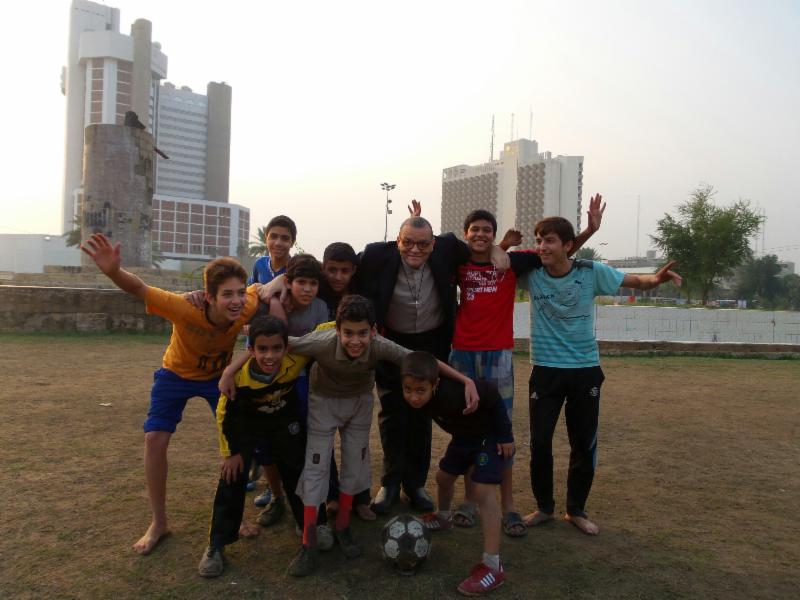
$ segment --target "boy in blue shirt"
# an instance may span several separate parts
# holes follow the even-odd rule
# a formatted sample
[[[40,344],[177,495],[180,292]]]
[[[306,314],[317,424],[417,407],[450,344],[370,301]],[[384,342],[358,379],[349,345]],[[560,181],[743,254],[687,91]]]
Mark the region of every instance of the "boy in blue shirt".
[[[566,519],[586,534],[597,535],[600,527],[588,519],[584,509],[591,487],[596,466],[600,390],[604,377],[599,362],[599,353],[594,331],[594,296],[615,294],[619,287],[648,290],[668,281],[680,284],[680,276],[669,270],[675,262],[670,262],[652,275],[627,275],[602,263],[568,258],[576,238],[571,222],[561,217],[550,217],[537,222],[535,232],[542,268],[531,271],[522,282],[530,294],[532,357],[533,366],[529,383],[531,446],[531,482],[538,509],[525,517],[526,525],[533,526],[552,519],[554,511],[552,437],[563,403],[571,451],[567,486]]]

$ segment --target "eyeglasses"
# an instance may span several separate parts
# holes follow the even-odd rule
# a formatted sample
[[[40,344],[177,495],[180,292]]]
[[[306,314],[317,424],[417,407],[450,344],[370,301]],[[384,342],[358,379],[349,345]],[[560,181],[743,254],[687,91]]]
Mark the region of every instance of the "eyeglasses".
[[[400,245],[405,249],[409,249],[409,250],[415,246],[421,251],[428,249],[432,245],[433,241],[431,240],[413,240],[405,238],[401,238],[400,241]]]

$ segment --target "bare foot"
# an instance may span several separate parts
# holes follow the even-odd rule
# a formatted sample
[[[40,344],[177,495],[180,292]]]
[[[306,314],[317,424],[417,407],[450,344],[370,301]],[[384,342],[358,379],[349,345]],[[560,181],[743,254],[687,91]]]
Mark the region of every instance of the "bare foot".
[[[375,512],[371,510],[369,506],[364,504],[359,504],[355,506],[355,511],[359,518],[365,521],[374,521],[377,517]]]
[[[522,519],[527,527],[531,527],[539,525],[548,521],[553,520],[553,514],[547,513],[540,510],[535,510],[537,511],[527,515]]]
[[[146,532],[132,547],[134,551],[141,555],[148,555],[162,539],[170,534],[170,531],[166,525],[157,526],[156,524],[151,522],[151,523]]]
[[[239,532],[239,536],[245,538],[253,538],[258,536],[260,532],[260,527],[243,520],[240,525]]]
[[[565,513],[564,520],[565,520],[571,523],[581,531],[589,535],[598,535],[600,531],[599,527],[596,524],[584,517],[574,516]]]

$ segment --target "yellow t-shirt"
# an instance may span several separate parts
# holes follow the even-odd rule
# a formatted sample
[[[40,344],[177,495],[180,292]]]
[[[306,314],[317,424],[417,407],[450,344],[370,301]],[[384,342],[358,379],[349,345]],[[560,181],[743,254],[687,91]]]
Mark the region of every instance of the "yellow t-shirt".
[[[150,286],[145,296],[146,309],[148,313],[164,317],[173,323],[172,334],[162,362],[163,367],[186,379],[193,380],[208,380],[219,377],[231,358],[234,345],[242,326],[248,322],[255,313],[258,306],[257,285],[253,284],[247,288],[245,305],[238,319],[225,330],[215,327],[207,318],[204,310],[195,308],[180,295]]]

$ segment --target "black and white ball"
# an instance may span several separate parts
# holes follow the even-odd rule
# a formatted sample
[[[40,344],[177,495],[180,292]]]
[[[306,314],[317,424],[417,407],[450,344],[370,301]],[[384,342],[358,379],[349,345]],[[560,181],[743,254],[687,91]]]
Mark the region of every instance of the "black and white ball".
[[[387,522],[382,531],[382,551],[385,559],[403,574],[413,574],[424,562],[430,553],[431,545],[431,532],[425,528],[421,520],[411,514],[402,514],[394,517]]]

